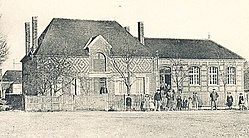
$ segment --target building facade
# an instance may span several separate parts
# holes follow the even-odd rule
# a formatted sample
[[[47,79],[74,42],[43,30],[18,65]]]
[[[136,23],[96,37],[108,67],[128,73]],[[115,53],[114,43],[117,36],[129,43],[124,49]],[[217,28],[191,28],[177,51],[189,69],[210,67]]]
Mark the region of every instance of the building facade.
[[[95,21],[89,20],[53,19],[38,39],[37,34],[37,17],[32,17],[32,47],[30,44],[30,24],[25,22],[26,50],[26,54],[22,60],[22,78],[23,80],[22,89],[25,95],[34,96],[50,96],[59,97],[65,95],[71,95],[85,97],[107,96],[108,108],[111,106],[115,108],[117,104],[123,104],[126,96],[130,94],[138,107],[145,94],[153,95],[155,90],[165,85],[177,91],[177,94],[184,96],[192,96],[192,92],[198,92],[205,106],[209,106],[209,94],[212,89],[216,89],[220,95],[220,105],[225,105],[225,100],[226,92],[231,92],[236,98],[239,93],[244,91],[244,82],[243,73],[245,60],[241,57],[216,43],[210,40],[174,39],[144,38],[144,27],[142,22],[138,22],[138,39],[134,37],[125,29],[115,21]]]
[[[147,44],[156,55],[158,61],[157,78],[157,87],[163,84],[167,84],[180,93],[181,93],[182,97],[192,97],[193,93],[197,93],[202,101],[204,106],[210,106],[210,99],[209,95],[214,88],[218,92],[219,96],[218,102],[220,106],[225,106],[227,93],[230,92],[234,98],[234,105],[237,106],[238,98],[239,94],[244,92],[244,77],[245,59],[231,51],[216,43],[211,40],[185,39],[180,39],[149,38],[145,39],[145,44]]]
[[[4,74],[2,78],[2,82],[3,98],[7,97],[5,96],[7,95],[21,95],[22,93],[22,71],[20,70],[7,70]]]

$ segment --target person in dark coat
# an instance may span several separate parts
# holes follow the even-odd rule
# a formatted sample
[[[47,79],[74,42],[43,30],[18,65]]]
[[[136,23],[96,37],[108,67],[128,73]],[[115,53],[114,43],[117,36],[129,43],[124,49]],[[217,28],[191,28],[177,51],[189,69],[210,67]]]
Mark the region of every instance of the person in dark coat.
[[[155,106],[155,111],[158,111],[156,110],[160,111],[161,102],[162,98],[161,96],[160,89],[157,89],[157,90],[154,96]]]
[[[181,110],[182,102],[181,96],[179,96],[181,95],[177,96],[176,102],[177,100],[177,105],[176,106],[177,110]]]
[[[227,105],[229,110],[233,109],[232,108],[233,100],[233,95],[232,97],[231,92],[229,92],[227,96]]]
[[[238,101],[239,109],[242,110],[244,109],[244,103],[245,103],[243,94],[241,93],[240,92],[239,99],[239,103]]]
[[[131,110],[132,100],[130,96],[130,94],[128,94],[128,96],[126,98],[126,110],[130,111]]]
[[[168,93],[168,97],[167,95],[168,99],[168,110],[172,111],[173,109],[174,111],[175,97],[175,92],[174,91],[170,89]]]
[[[186,95],[182,101],[182,109],[186,110],[188,105],[188,101]]]
[[[216,92],[214,88],[213,90],[210,94],[211,104],[211,110],[213,110],[213,106],[216,111],[217,109],[217,101],[219,96],[217,92]]]

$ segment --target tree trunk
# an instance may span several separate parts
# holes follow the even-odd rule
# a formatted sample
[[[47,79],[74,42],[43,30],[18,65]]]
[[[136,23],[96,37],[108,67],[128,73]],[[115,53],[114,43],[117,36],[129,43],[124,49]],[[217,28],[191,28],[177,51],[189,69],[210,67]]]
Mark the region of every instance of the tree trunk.
[[[130,95],[131,87],[132,86],[127,86],[127,94]]]

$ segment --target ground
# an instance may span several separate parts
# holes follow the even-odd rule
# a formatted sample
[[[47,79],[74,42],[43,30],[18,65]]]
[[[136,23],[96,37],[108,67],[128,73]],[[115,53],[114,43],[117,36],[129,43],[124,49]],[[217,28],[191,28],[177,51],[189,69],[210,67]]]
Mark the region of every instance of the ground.
[[[206,110],[200,111],[184,111],[140,112],[83,112],[85,111],[77,112],[30,112],[14,111],[0,112],[0,138],[11,137],[39,138],[48,137],[96,137],[169,137],[225,137],[223,138],[232,137],[249,137],[249,111],[244,111],[232,110],[233,111],[222,110],[214,111]]]

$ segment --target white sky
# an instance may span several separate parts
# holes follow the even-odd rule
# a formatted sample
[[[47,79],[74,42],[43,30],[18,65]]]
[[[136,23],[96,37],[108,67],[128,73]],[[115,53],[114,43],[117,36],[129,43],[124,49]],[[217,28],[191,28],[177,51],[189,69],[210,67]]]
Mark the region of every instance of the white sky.
[[[10,48],[10,53],[8,61],[3,65],[3,69],[21,69],[21,64],[13,66],[13,60],[18,63],[24,55],[24,38],[24,22],[31,21],[31,16],[38,16],[38,31],[40,35],[52,18],[57,17],[77,19],[111,20],[115,20],[123,26],[130,26],[131,32],[134,36],[137,36],[137,21],[144,21],[145,33],[145,37],[179,38],[202,39],[207,39],[210,31],[211,39],[245,58],[249,61],[249,50],[247,49],[249,42],[249,0],[39,0],[1,0],[0,11],[3,14],[0,23],[0,28],[8,38],[8,45]]]

